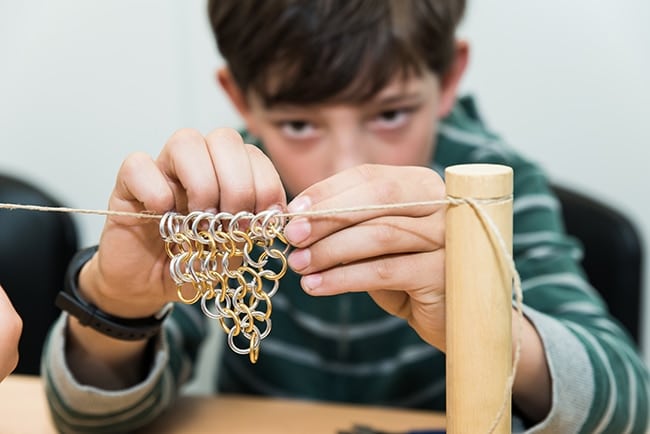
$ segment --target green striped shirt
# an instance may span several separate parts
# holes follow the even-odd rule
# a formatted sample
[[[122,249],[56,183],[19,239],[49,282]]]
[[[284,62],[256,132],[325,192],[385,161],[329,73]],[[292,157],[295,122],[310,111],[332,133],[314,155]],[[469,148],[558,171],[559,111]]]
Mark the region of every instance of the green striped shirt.
[[[514,169],[514,224],[513,251],[524,294],[525,312],[542,337],[553,383],[552,410],[544,421],[525,430],[530,433],[649,433],[650,375],[628,335],[609,315],[600,297],[587,281],[579,264],[582,253],[579,244],[564,233],[558,202],[550,192],[547,180],[540,168],[520,156],[481,122],[470,98],[461,99],[450,115],[441,122],[432,169],[443,175],[445,166],[467,163],[493,163],[509,165]],[[298,276],[289,270],[273,300],[273,331],[263,342],[257,364],[224,348],[215,391],[440,410],[445,406],[445,355],[421,340],[405,321],[387,314],[363,292],[323,298],[307,296],[300,288]],[[165,325],[165,334],[160,337],[151,373],[143,383],[124,391],[111,393],[76,383],[64,360],[65,313],[51,331],[42,362],[47,394],[56,424],[62,432],[108,433],[138,427],[153,419],[172,402],[183,382],[188,378],[199,347],[206,333],[202,312],[193,306],[179,304]]]

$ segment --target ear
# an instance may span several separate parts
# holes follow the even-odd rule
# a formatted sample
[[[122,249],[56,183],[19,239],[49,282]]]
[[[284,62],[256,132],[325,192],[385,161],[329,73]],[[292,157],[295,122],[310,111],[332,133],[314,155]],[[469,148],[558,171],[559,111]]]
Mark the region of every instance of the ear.
[[[243,119],[249,131],[254,134],[252,116],[250,106],[246,96],[236,82],[230,71],[227,67],[217,69],[216,74],[216,79],[224,91],[228,96],[233,105]]]
[[[469,46],[466,41],[460,40],[456,42],[454,58],[448,70],[441,78],[441,83],[440,104],[438,110],[438,117],[441,118],[449,114],[455,102],[459,84],[467,66],[469,58]]]

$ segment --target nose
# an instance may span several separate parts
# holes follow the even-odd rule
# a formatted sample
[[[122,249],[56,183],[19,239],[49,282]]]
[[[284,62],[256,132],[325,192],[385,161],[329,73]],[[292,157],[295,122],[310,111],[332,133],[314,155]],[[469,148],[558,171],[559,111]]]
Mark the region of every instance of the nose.
[[[333,169],[337,172],[369,162],[364,141],[364,134],[356,128],[338,128],[330,133],[331,144],[330,145],[333,152]]]

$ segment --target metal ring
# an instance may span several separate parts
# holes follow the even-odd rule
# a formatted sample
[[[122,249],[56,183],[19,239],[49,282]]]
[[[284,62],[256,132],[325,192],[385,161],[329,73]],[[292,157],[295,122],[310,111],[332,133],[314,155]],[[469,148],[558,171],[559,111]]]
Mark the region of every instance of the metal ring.
[[[193,304],[202,296],[201,291],[194,286],[193,287],[196,291],[193,297],[187,299],[183,296],[182,291],[183,285],[179,286],[177,286],[177,297],[184,303],[189,304]]]

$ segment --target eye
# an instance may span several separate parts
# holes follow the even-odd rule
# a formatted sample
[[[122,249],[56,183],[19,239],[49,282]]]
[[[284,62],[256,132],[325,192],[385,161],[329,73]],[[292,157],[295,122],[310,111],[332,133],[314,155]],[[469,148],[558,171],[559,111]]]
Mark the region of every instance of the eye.
[[[316,135],[317,131],[314,125],[308,121],[300,120],[293,120],[280,122],[278,124],[283,134],[288,137],[294,139],[308,139],[313,137]]]
[[[397,109],[383,111],[370,121],[371,127],[379,129],[395,129],[405,125],[408,121],[413,110],[405,108]]]

